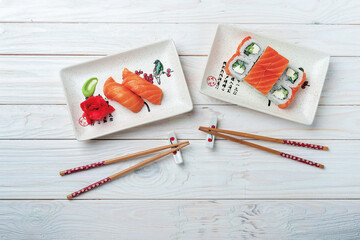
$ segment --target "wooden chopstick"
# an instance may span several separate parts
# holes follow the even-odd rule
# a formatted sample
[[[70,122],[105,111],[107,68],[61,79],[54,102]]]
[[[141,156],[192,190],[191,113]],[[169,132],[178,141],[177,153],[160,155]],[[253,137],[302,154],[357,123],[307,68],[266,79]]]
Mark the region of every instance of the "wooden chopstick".
[[[146,160],[141,162],[121,171],[101,180],[90,185],[75,192],[68,195],[67,194],[67,199],[71,199],[78,196],[83,193],[91,190],[102,185],[128,173],[137,169],[153,162],[165,156],[181,149],[190,144],[189,142],[183,142],[181,145],[168,151],[162,153],[158,155],[152,157]]]
[[[272,142],[287,144],[301,147],[312,148],[312,149],[328,151],[330,149],[326,146],[318,145],[305,143],[288,140],[282,139],[274,138],[258,135],[241,132],[228,130],[213,128],[205,127],[201,126],[200,128],[203,129],[212,130],[210,131],[220,132],[233,135],[262,140]]]
[[[204,129],[200,126],[199,130],[204,132],[210,134],[235,142],[249,146],[260,150],[264,151],[287,158],[313,166],[323,169],[324,169],[324,165],[317,163],[298,157],[282,152],[269,148],[259,145],[252,143],[226,135]]]
[[[103,161],[98,162],[85,165],[61,171],[60,170],[60,175],[62,176],[73,173],[86,170],[93,168],[99,167],[104,165],[108,165],[114,163],[143,155],[152,153],[163,150],[169,148],[171,148],[176,147],[190,142],[186,141],[185,142],[181,142],[173,144],[158,147],[138,152],[119,157],[114,158]]]

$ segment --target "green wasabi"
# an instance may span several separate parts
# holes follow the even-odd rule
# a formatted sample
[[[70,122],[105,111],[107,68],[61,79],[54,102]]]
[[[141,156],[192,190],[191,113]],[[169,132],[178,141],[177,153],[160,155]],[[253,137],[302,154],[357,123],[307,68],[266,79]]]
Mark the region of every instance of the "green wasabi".
[[[82,88],[82,92],[85,97],[89,97],[93,95],[97,84],[98,83],[98,79],[95,77],[88,79],[84,84]]]

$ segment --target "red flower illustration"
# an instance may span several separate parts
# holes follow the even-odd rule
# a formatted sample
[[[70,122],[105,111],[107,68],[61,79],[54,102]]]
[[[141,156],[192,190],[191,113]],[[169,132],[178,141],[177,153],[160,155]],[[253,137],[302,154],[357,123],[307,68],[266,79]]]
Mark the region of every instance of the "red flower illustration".
[[[80,104],[81,109],[84,111],[83,116],[87,121],[89,125],[90,124],[93,123],[92,122],[101,120],[115,110],[112,106],[108,105],[108,103],[100,96],[92,96]]]

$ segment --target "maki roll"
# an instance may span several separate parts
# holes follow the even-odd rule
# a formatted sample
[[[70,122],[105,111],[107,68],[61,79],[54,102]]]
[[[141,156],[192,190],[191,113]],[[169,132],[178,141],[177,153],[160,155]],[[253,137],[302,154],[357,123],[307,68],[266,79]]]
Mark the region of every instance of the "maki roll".
[[[289,67],[284,73],[282,77],[280,79],[273,87],[267,95],[267,98],[277,105],[278,105],[279,108],[286,108],[292,101],[297,91],[304,82],[306,77],[306,73],[302,71],[304,71],[304,69],[300,68]],[[291,69],[290,71],[288,70]]]
[[[230,66],[231,63],[234,63],[234,59],[240,56],[240,49],[245,43],[247,41],[252,38],[249,36],[247,37],[245,37],[241,42],[237,48],[236,52],[228,61],[225,67],[225,71],[228,75],[232,75],[230,71],[231,67]]]
[[[235,58],[230,62],[229,67],[229,71],[231,75],[240,80],[241,80],[248,74],[251,69],[253,65],[253,63],[244,57],[242,56],[240,56]]]
[[[284,108],[285,104],[286,106],[292,101],[293,97],[293,93],[292,89],[288,86],[284,84],[280,83],[276,83],[267,95],[267,98],[270,100],[280,108]]]
[[[258,42],[253,39],[249,39],[244,43],[240,49],[240,55],[244,55],[248,58],[253,62],[256,62],[261,55],[264,51],[264,49],[262,45]]]
[[[280,78],[279,82],[280,81],[292,88],[296,88],[297,89],[302,85],[303,81],[303,74],[304,76],[303,70],[300,69],[302,68],[297,68],[289,64],[288,68],[286,69]]]

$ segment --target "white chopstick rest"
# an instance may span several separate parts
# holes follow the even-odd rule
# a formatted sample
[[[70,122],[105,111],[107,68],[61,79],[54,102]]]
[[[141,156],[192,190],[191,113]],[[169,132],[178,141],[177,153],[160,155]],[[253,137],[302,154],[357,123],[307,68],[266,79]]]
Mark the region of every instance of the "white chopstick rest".
[[[183,160],[180,150],[179,150],[173,153],[173,155],[174,159],[176,164],[182,164],[183,162]],[[174,144],[179,142],[178,141],[174,132],[170,132],[172,133],[169,133],[168,138],[170,144]]]
[[[211,148],[215,147],[214,146],[215,136],[210,134],[207,134],[206,139],[206,147]],[[211,117],[210,121],[209,128],[217,128],[217,117],[213,116],[215,117]]]

